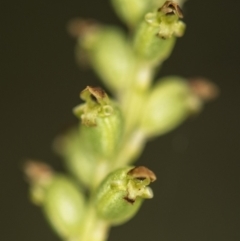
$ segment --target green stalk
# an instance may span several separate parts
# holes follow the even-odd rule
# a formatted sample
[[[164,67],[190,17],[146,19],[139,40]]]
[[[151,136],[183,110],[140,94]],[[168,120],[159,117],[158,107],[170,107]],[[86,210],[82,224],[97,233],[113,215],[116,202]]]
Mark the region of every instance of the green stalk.
[[[108,236],[109,229],[110,227],[108,223],[104,221],[99,219],[97,216],[96,211],[94,207],[94,205],[92,201],[90,201],[86,212],[86,217],[85,215],[84,221],[81,227],[79,239],[75,241],[103,241],[107,240]]]

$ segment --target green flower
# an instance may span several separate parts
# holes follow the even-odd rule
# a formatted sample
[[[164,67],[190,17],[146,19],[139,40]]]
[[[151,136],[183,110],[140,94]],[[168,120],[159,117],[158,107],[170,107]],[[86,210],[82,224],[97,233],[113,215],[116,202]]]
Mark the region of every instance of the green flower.
[[[121,224],[127,221],[133,217],[141,206],[143,199],[148,199],[153,197],[153,193],[151,189],[148,185],[152,182],[156,180],[155,174],[146,167],[140,166],[142,167],[127,167],[121,168],[109,174],[105,179],[97,190],[95,198],[95,202],[97,213],[101,219],[105,220],[111,224],[116,225]]]

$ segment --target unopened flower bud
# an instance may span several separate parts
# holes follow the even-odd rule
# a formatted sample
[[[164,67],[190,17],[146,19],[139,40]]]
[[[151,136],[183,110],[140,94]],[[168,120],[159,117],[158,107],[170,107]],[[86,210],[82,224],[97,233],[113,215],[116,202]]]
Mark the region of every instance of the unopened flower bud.
[[[130,78],[134,62],[133,55],[132,51],[126,37],[122,31],[114,27],[92,26],[91,24],[87,27],[85,23],[85,27],[82,35],[80,35],[79,40],[77,51],[77,56],[80,53],[84,52],[91,64],[94,69],[103,81],[108,88],[115,92],[124,89],[129,83],[131,79]]]
[[[136,213],[140,207],[143,199],[148,199],[153,197],[153,194],[151,188],[147,186],[152,182],[156,180],[155,174],[146,167],[140,166],[142,167],[127,167],[116,170],[109,174],[105,179],[97,190],[95,200],[95,202],[97,213],[101,219],[103,219],[113,225],[121,224],[127,221],[133,217]]]
[[[185,79],[177,77],[171,76],[173,77],[167,77],[162,79],[155,85],[150,93],[148,98],[143,108],[144,113],[140,121],[140,129],[149,137],[165,134],[165,133],[170,131],[182,123],[190,114],[199,110],[198,99],[196,99],[192,92],[188,83]]]
[[[66,167],[68,168],[71,173],[85,185],[88,187],[92,180],[92,174],[94,169],[96,165],[96,160],[92,154],[92,153],[87,150],[89,149],[85,147],[84,140],[79,133],[79,128],[75,127],[70,129],[56,138],[53,144],[54,151],[64,159]]]
[[[85,210],[85,203],[84,196],[81,190],[71,180],[64,176],[54,173],[51,168],[47,165],[41,162],[32,161],[28,161],[25,165],[24,169],[29,182],[30,182],[30,190],[33,201],[35,204],[40,205],[43,209],[46,217],[53,228],[62,238],[67,239],[73,238],[78,235],[79,229],[81,225]]]
[[[46,193],[45,199],[43,203],[43,207],[46,217],[55,231],[62,237],[66,238],[70,238],[77,237],[79,230],[81,226],[85,210],[85,203],[83,194],[80,191],[70,180],[63,176],[57,174],[52,181],[51,185],[47,188]]]

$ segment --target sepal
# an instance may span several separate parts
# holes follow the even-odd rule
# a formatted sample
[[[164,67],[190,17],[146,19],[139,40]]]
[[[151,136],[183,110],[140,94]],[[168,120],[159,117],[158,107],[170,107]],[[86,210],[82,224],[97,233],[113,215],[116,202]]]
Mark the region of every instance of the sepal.
[[[86,186],[89,186],[92,180],[93,176],[93,172],[96,166],[97,161],[92,154],[88,152],[88,148],[85,147],[84,141],[79,132],[79,128],[77,126],[68,130],[64,133],[60,135],[54,140],[53,147],[55,152],[62,157],[64,161],[66,166],[73,175],[82,183]]]

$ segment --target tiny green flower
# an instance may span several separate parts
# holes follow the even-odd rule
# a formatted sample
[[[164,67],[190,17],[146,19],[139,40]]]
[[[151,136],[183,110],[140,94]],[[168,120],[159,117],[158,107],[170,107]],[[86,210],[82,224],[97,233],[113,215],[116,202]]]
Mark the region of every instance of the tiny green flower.
[[[165,0],[147,0],[149,1],[143,0],[111,0],[114,8],[119,17],[129,26],[132,28],[135,27],[144,16],[145,13],[154,8],[156,8],[164,4]],[[183,0],[176,0],[176,3],[181,4],[182,4]]]
[[[92,152],[96,155],[103,158],[110,158],[116,151],[121,138],[123,127],[123,120],[120,109],[118,108],[117,104],[109,99],[105,91],[98,87],[92,87],[88,86],[86,89],[81,92],[80,97],[86,102],[74,108],[74,112],[81,120],[82,124],[80,129],[80,133],[87,147],[89,152]]]
[[[95,126],[97,125],[97,121],[96,121],[98,116],[102,117],[106,117],[111,115],[114,111],[111,105],[110,106],[110,101],[105,91],[98,87],[94,87],[88,86],[80,93],[80,98],[86,102],[86,104],[81,105],[74,108],[74,113],[81,118],[82,124],[86,126]]]
[[[108,98],[107,93],[100,88],[88,86],[86,89],[81,92],[80,96],[86,102],[74,108],[75,115],[81,119],[81,124],[79,130],[79,135],[78,139],[79,143],[79,149],[74,149],[80,153],[79,160],[75,159],[71,164],[71,168],[74,172],[78,170],[80,177],[89,185],[95,186],[109,171],[107,166],[111,166],[114,160],[114,157],[118,150],[121,142],[124,124],[121,112],[117,104]],[[94,169],[99,168],[98,174],[96,177]],[[94,181],[95,179],[99,180]]]
[[[111,224],[116,225],[121,224],[127,221],[134,216],[140,207],[143,199],[148,199],[153,197],[153,194],[151,188],[147,186],[152,182],[156,180],[155,174],[146,167],[140,166],[142,167],[127,167],[121,168],[109,174],[102,183],[96,192],[95,203],[98,214],[100,218],[105,220]]]
[[[146,21],[147,21],[151,24],[159,24],[159,29],[158,36],[164,39],[170,38],[173,36],[181,37],[183,35],[185,27],[185,23],[184,25],[183,22],[179,21],[178,22],[179,18],[183,18],[183,14],[181,9],[177,3],[170,1],[166,1],[164,5],[157,10],[157,13],[151,14],[153,13],[148,14],[151,16],[146,15]]]
[[[174,45],[176,37],[180,37],[183,35],[185,28],[185,24],[178,19],[183,17],[182,12],[179,6],[175,3],[171,1],[167,1],[164,5],[156,10],[145,15],[145,19],[140,25],[135,35],[134,42],[134,50],[138,57],[154,65],[160,63],[164,60],[170,55]]]

